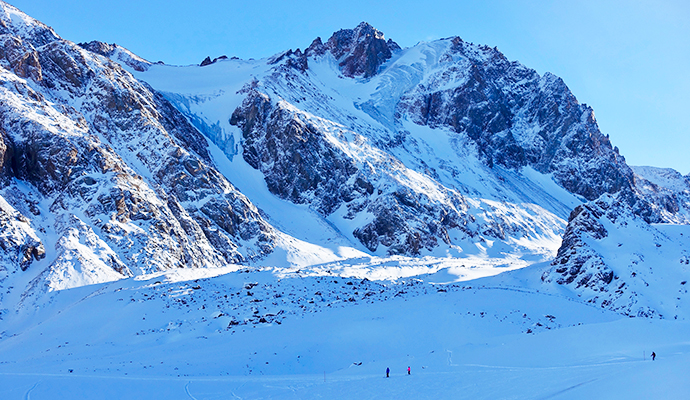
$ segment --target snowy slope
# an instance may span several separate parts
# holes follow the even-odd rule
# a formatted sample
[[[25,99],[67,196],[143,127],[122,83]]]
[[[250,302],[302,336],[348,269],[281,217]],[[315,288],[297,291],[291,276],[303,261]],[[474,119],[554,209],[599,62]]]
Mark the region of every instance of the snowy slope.
[[[441,285],[426,283],[436,277],[384,283],[332,276],[308,277],[291,274],[284,276],[271,271],[178,271],[91,288],[80,288],[62,292],[54,304],[40,312],[41,325],[25,317],[4,315],[3,329],[7,329],[0,344],[0,376],[4,399],[162,397],[178,399],[319,397],[354,398],[470,398],[615,398],[681,397],[689,387],[684,375],[690,352],[687,342],[688,322],[632,319],[557,295],[514,285],[523,279],[533,280],[535,274],[522,269],[517,276],[494,278],[458,285]],[[384,379],[385,368],[391,368],[391,379]],[[656,362],[648,359],[652,350],[658,354]],[[404,374],[409,365],[413,374]]]

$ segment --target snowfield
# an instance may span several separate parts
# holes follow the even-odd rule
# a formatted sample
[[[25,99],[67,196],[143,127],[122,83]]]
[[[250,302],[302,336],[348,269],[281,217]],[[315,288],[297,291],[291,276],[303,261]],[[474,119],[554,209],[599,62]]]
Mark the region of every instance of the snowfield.
[[[581,303],[555,290],[520,284],[535,281],[542,267],[536,266],[488,278],[462,282],[437,284],[453,276],[447,271],[394,281],[375,281],[326,275],[308,276],[269,269],[205,271],[169,273],[56,292],[49,303],[38,305],[36,315],[3,312],[3,338],[0,342],[0,390],[3,399],[148,398],[189,399],[327,398],[332,399],[372,398],[563,399],[600,398],[612,399],[683,398],[690,388],[687,375],[690,358],[689,324],[685,322],[626,317]],[[391,378],[385,379],[385,368],[391,368]],[[658,355],[655,361],[649,360],[652,350]]]

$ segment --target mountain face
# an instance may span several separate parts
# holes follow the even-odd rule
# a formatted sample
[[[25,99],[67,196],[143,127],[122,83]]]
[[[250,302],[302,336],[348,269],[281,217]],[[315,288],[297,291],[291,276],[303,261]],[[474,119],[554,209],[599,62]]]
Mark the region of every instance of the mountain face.
[[[462,194],[472,193],[459,172],[458,159],[466,159],[469,152],[493,180],[499,171],[514,171],[527,167],[552,176],[555,182],[572,194],[589,200],[633,186],[633,173],[605,136],[600,133],[590,108],[579,104],[562,81],[549,73],[543,77],[517,63],[507,61],[497,50],[469,44],[456,37],[403,50],[385,41],[382,34],[364,23],[355,29],[336,32],[324,46],[318,38],[305,52],[291,50],[271,60],[271,74],[236,93],[248,93],[241,104],[233,113],[228,122],[240,129],[244,161],[262,172],[271,193],[298,204],[309,204],[327,218],[342,206],[348,207],[344,219],[367,213],[370,220],[352,229],[353,237],[373,252],[382,244],[389,254],[420,255],[420,249],[434,250],[440,244],[453,245],[451,229],[466,241],[485,236],[506,240],[510,232],[522,234],[526,231],[494,216],[487,218],[481,206],[474,211]],[[358,112],[345,114],[325,82],[324,65],[337,76],[360,77],[351,83],[364,95],[353,103]],[[420,140],[407,128],[411,124],[431,128],[430,134],[451,142],[457,153],[442,161],[434,148],[428,157],[420,157]],[[408,169],[424,174],[442,193],[443,202],[433,200],[416,185],[390,190],[402,182],[393,171]],[[358,143],[360,155],[344,150],[349,144],[338,139]],[[431,163],[451,174],[451,180],[444,180]],[[229,148],[222,140],[214,142],[221,148]],[[188,108],[186,113],[194,118],[199,115]],[[380,177],[372,183],[371,172]]]
[[[175,268],[197,268],[244,262],[270,252],[273,247],[273,230],[247,198],[240,193],[214,168],[202,136],[164,97],[133,77],[113,61],[60,38],[49,28],[2,2],[0,34],[4,44],[0,56],[0,123],[2,222],[3,266],[7,272],[31,269],[34,278],[32,286],[56,289]]]
[[[476,144],[481,158],[490,166],[496,164],[513,169],[529,166],[545,174],[553,173],[554,181],[572,193],[592,201],[604,193],[613,193],[632,184],[632,172],[607,138],[600,133],[592,109],[578,102],[561,79],[549,73],[542,76],[518,63],[508,61],[498,50],[469,44],[457,37],[450,40],[448,49],[440,61],[449,65],[431,76],[427,84],[417,86],[401,99],[398,110],[416,123],[434,128],[445,127],[457,134],[467,137]]]
[[[318,37],[304,50],[289,50],[264,60],[208,59],[198,66],[178,67],[149,62],[116,45],[95,41],[76,45],[7,4],[0,1],[0,99],[0,248],[1,284],[17,297],[173,269],[267,264],[309,268],[369,257],[420,262],[452,256],[473,263],[515,268],[545,261],[552,264],[542,275],[543,284],[570,289],[575,297],[631,315],[652,316],[678,314],[662,305],[662,295],[639,300],[643,273],[610,255],[642,232],[665,249],[653,259],[683,259],[682,238],[649,223],[690,223],[690,184],[676,172],[630,167],[598,127],[592,108],[579,103],[561,79],[549,73],[542,75],[503,56],[497,49],[468,43],[455,36],[403,49],[367,23],[335,32],[325,43]],[[664,280],[679,278],[672,270]]]
[[[355,229],[351,234],[370,251],[376,251],[380,244],[386,247],[389,254],[404,254],[419,255],[421,249],[434,250],[439,240],[450,245],[448,230],[465,226],[475,220],[466,213],[468,206],[462,196],[437,184],[432,189],[439,198],[434,201],[428,193],[419,192],[415,186],[395,184],[396,177],[386,169],[389,165],[399,169],[405,168],[401,162],[387,154],[366,144],[364,138],[336,126],[320,127],[311,117],[280,103],[274,105],[269,97],[254,90],[233,113],[229,123],[242,129],[243,158],[251,166],[264,174],[268,190],[279,197],[298,204],[308,204],[325,217],[342,208],[343,219],[353,220],[359,213],[366,212],[372,217],[371,221]],[[348,136],[361,143],[362,160],[346,151]],[[377,169],[388,176],[372,176],[369,172]],[[364,168],[368,161],[369,170]]]

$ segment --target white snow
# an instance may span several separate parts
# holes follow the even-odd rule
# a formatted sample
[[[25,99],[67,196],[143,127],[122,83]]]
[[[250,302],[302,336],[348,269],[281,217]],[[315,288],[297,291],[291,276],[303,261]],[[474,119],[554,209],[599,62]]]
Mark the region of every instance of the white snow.
[[[635,174],[663,188],[665,188],[677,193],[681,193],[683,192],[690,193],[690,180],[683,176],[679,172],[669,168],[663,168],[644,166],[631,166]]]
[[[384,284],[331,276],[275,275],[269,271],[207,271],[180,281],[180,271],[63,291],[41,315],[41,325],[10,315],[3,315],[0,373],[4,399],[131,398],[207,399],[224,398],[465,398],[469,399],[600,398],[683,398],[690,386],[686,376],[690,353],[688,322],[628,318],[515,283],[524,280],[532,281],[537,270],[529,268],[512,275],[450,285],[424,283],[443,280],[442,271],[418,280]],[[254,310],[274,321],[267,323],[255,322],[244,323]],[[357,291],[376,292],[369,297],[355,294],[356,302],[342,301]],[[391,377],[385,379],[385,368],[391,368]],[[655,361],[649,360],[652,350],[658,355]],[[255,298],[264,302],[246,303]]]

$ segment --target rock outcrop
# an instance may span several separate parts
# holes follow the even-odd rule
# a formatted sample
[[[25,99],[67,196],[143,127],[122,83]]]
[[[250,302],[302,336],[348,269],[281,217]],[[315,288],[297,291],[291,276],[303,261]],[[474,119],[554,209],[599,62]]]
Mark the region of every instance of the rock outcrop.
[[[234,111],[230,123],[241,129],[243,141],[243,158],[249,165],[263,173],[269,190],[279,197],[297,204],[308,204],[326,218],[341,208],[344,219],[354,219],[359,214],[369,214],[369,221],[353,230],[352,235],[373,253],[383,245],[388,254],[419,255],[422,249],[433,250],[440,242],[450,244],[448,230],[463,227],[474,220],[464,213],[468,207],[462,196],[437,184],[434,188],[445,201],[432,200],[429,195],[413,185],[401,185],[383,165],[392,165],[401,170],[406,169],[399,160],[366,145],[364,138],[354,140],[361,143],[364,161],[344,151],[349,136],[357,136],[357,134],[332,125],[326,128],[317,124],[319,122],[281,102],[273,102],[269,96],[254,89],[249,89],[243,104]]]
[[[583,301],[633,317],[676,318],[689,318],[687,310],[681,306],[682,301],[677,292],[687,280],[687,265],[690,260],[690,253],[687,248],[688,238],[672,226],[653,226],[634,213],[620,193],[615,195],[603,195],[595,201],[584,204],[573,210],[557,256],[551,267],[543,273],[542,280],[547,284],[556,284],[570,290]]]
[[[116,44],[110,44],[98,41],[93,41],[86,43],[80,43],[77,45],[89,51],[109,58],[136,71],[142,72],[148,70],[152,62],[145,60],[126,49]]]
[[[334,33],[324,45],[320,39],[315,40],[307,50],[307,54],[318,54],[328,50],[338,62],[343,74],[348,77],[358,77],[369,78],[375,75],[382,64],[392,57],[393,53],[400,50],[400,46],[390,39],[386,41],[382,33],[367,23],[363,22],[353,29],[343,29]]]

